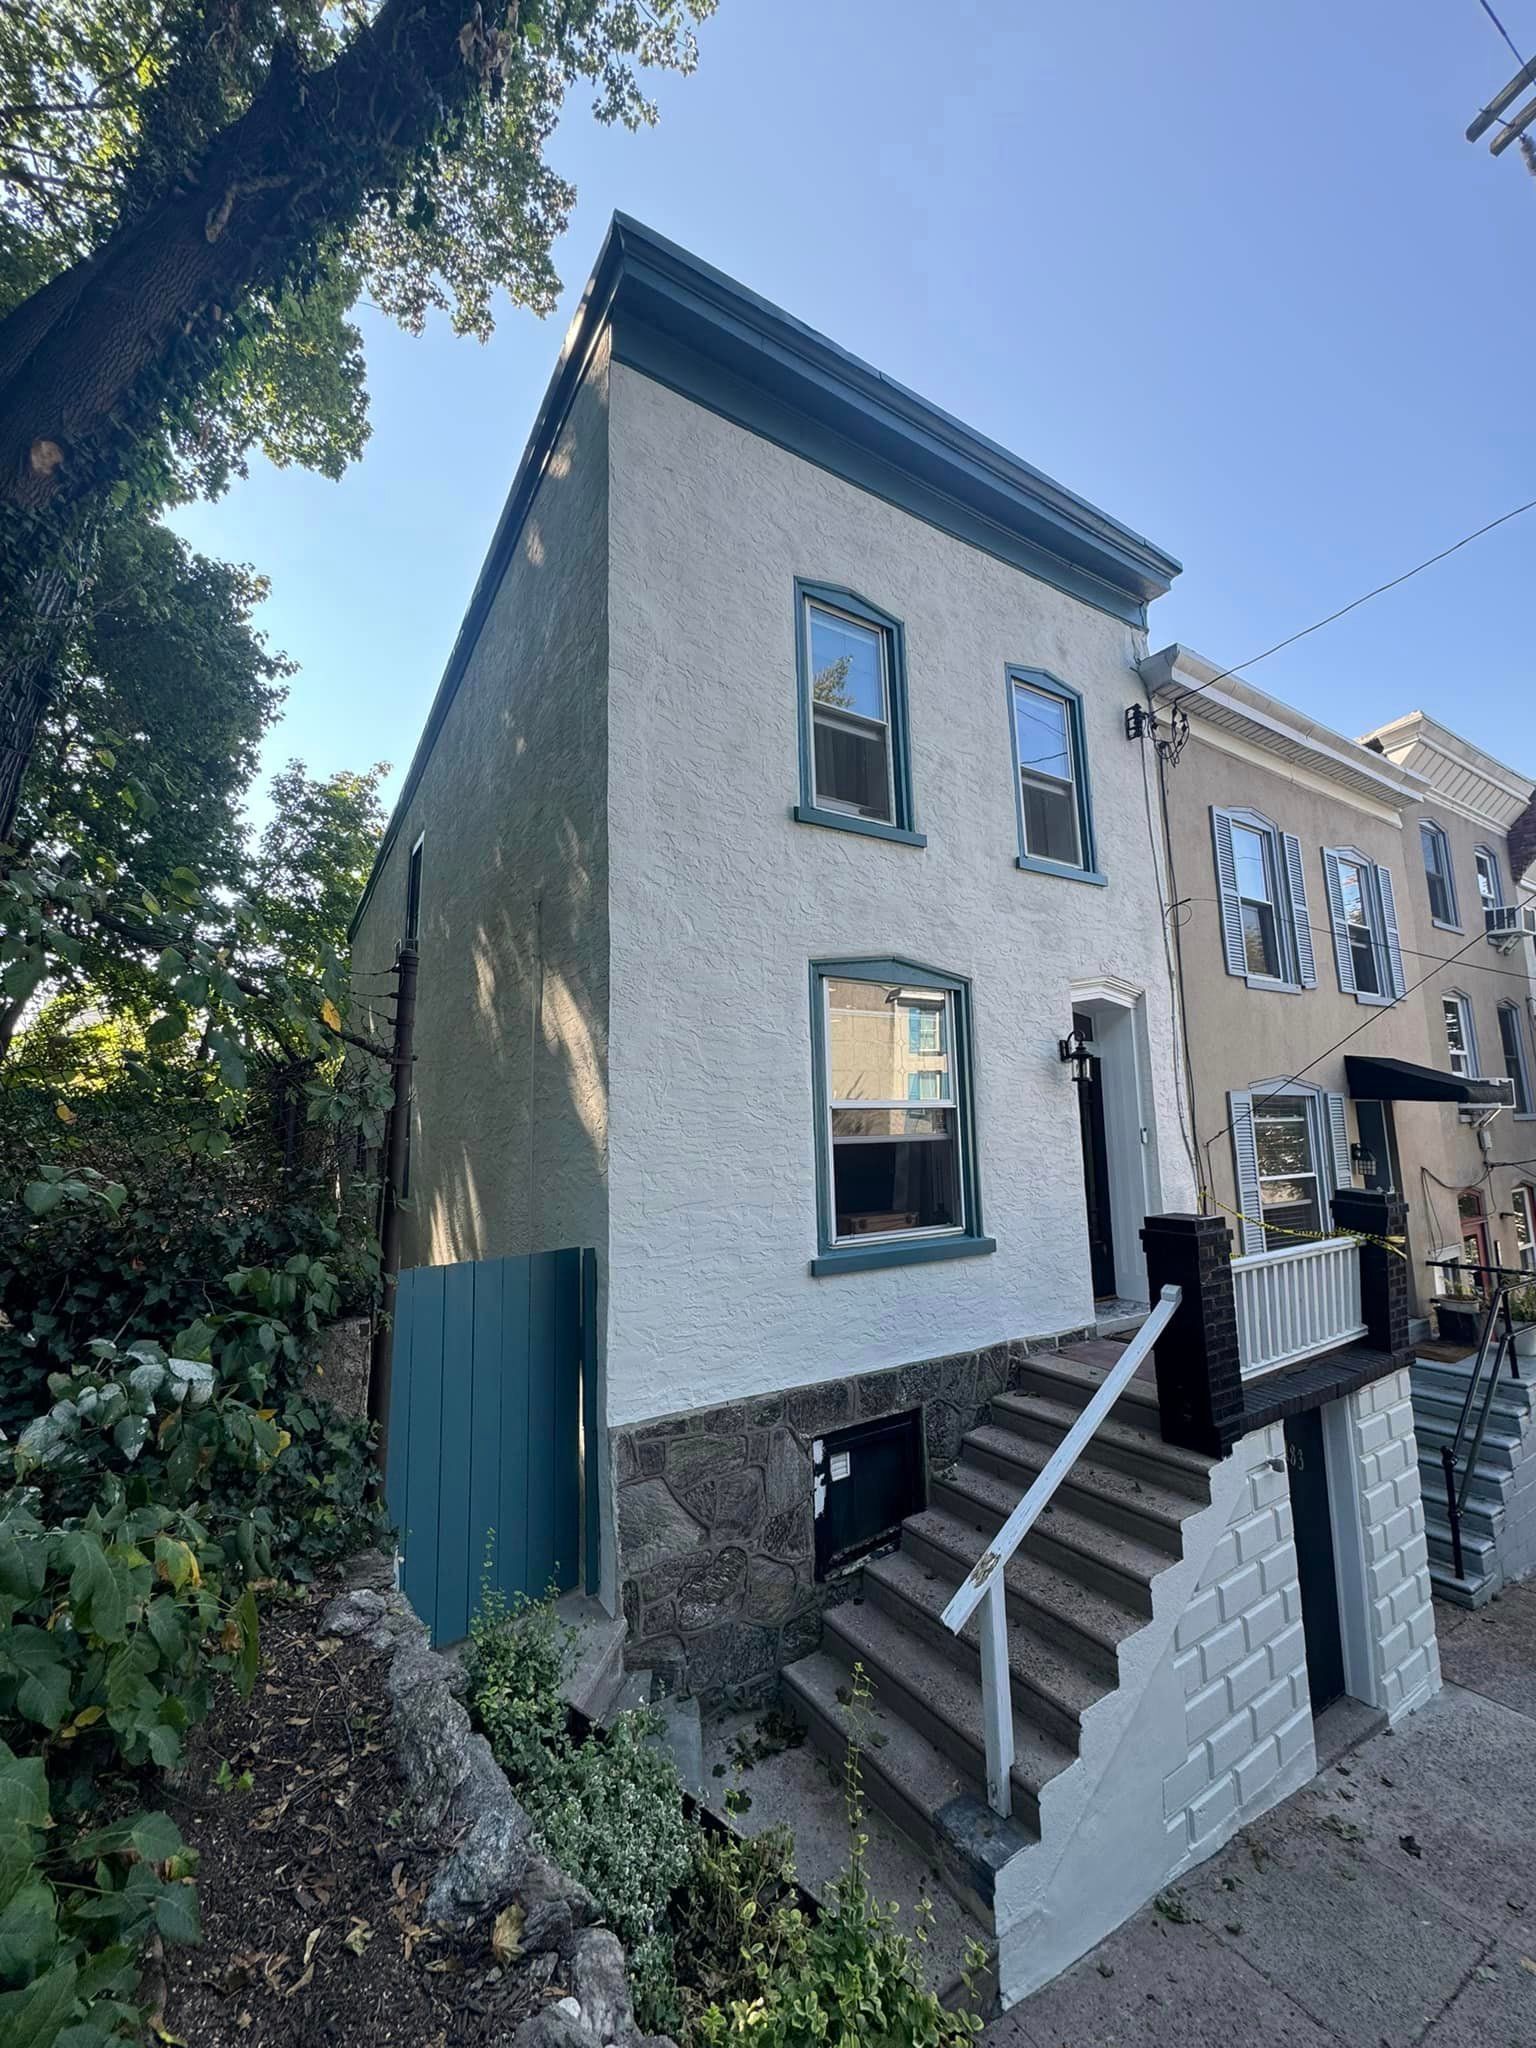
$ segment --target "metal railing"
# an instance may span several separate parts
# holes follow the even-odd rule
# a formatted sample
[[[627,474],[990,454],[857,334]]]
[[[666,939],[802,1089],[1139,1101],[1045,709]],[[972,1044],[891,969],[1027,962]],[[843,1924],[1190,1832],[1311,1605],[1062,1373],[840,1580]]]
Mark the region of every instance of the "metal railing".
[[[1241,1366],[1245,1377],[1276,1370],[1352,1342],[1367,1333],[1362,1314],[1359,1242],[1353,1237],[1341,1236],[1236,1258],[1232,1266]]]
[[[957,1635],[981,1605],[980,1652],[988,1804],[1002,1819],[1011,1815],[1011,1774],[1014,1758],[1013,1719],[1007,1629],[1005,1574],[1009,1561],[1045,1509],[1179,1307],[1183,1297],[1179,1286],[1165,1286],[1150,1314],[967,1577],[943,1611],[943,1624]]]
[[[1511,1377],[1520,1379],[1510,1295],[1531,1285],[1531,1276],[1527,1272],[1454,1260],[1429,1261],[1430,1267],[1447,1274],[1457,1290],[1463,1275],[1471,1275],[1484,1307],[1478,1346],[1452,1442],[1441,1446],[1454,1577],[1465,1578],[1461,1520],[1486,1433],[1497,1388],[1500,1365],[1507,1354]],[[1468,1455],[1458,1477],[1461,1451],[1475,1409],[1477,1418]]]

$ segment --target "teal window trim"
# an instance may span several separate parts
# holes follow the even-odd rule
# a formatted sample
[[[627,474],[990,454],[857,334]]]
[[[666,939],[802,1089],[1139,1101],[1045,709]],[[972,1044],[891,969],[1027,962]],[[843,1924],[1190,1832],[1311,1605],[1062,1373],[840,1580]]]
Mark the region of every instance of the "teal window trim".
[[[905,634],[903,622],[847,589],[797,577],[794,582],[799,801],[790,808],[794,821],[922,848],[928,840],[917,828],[912,779]],[[888,683],[889,737],[894,818],[890,822],[863,818],[818,804],[816,795],[809,645],[809,608],[814,602],[842,612],[879,632],[885,640]]]
[[[1099,868],[1094,828],[1082,693],[1048,671],[1011,664],[1005,670],[1005,703],[1012,770],[1017,842],[1016,865],[1019,870],[1106,887],[1108,878]],[[1082,856],[1079,865],[1032,856],[1027,849],[1021,771],[1013,695],[1017,684],[1057,697],[1066,707],[1068,735],[1073,767],[1073,786]]]
[[[966,978],[894,956],[812,960],[809,969],[812,1077],[817,1199],[817,1253],[808,1264],[814,1277],[988,1254],[996,1249],[996,1242],[982,1232],[976,1132],[971,987]],[[830,979],[860,980],[942,991],[950,997],[953,1020],[956,1113],[959,1139],[963,1229],[949,1234],[883,1238],[865,1245],[837,1242],[833,1207],[825,984]]]

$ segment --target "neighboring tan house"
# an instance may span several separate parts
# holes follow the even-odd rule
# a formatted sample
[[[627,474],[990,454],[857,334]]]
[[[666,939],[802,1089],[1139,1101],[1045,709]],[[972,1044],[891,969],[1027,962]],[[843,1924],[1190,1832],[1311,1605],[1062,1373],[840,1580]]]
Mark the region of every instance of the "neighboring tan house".
[[[1178,566],[1150,542],[697,259],[620,216],[575,318],[355,922],[354,968],[375,989],[405,940],[420,959],[400,1340],[389,1456],[423,1466],[402,1518],[406,1561],[452,1515],[456,1595],[484,1536],[471,1502],[496,1495],[487,1431],[519,1425],[497,1372],[498,1317],[532,1315],[514,1262],[563,1247],[596,1252],[585,1453],[588,1569],[628,1623],[628,1661],[711,1705],[784,1702],[837,1755],[855,1663],[875,1685],[864,1785],[972,1911],[994,1946],[1001,2001],[1011,2004],[1316,1770],[1311,1640],[1332,1644],[1352,1694],[1396,1719],[1439,1685],[1408,1385],[1407,1289],[1378,1241],[1401,1224],[1395,1196],[1336,1187],[1330,1210],[1348,1236],[1308,1261],[1271,1260],[1269,1287],[1311,1322],[1282,1359],[1241,1336],[1225,1220],[1196,1214],[1149,751],[1126,737],[1152,602]],[[1285,1460],[1291,1426],[1327,1450],[1335,1492]],[[1381,818],[1361,818],[1372,861],[1387,859]],[[1156,1337],[1156,1384],[1133,1375]],[[1271,1078],[1259,1062],[1221,1088]]]

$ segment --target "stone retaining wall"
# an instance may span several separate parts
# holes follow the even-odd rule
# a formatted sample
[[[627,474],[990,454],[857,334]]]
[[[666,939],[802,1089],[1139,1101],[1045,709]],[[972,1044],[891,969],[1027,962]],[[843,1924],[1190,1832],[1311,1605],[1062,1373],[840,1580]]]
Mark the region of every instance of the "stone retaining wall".
[[[817,1648],[823,1610],[846,1592],[848,1581],[820,1585],[814,1577],[813,1441],[855,1423],[922,1409],[927,1467],[936,1472],[956,1462],[961,1440],[994,1395],[1015,1384],[1024,1359],[1094,1334],[1080,1329],[1035,1339],[1022,1339],[759,1398],[750,1398],[613,1431],[620,1585],[628,1632],[626,1663],[655,1671],[673,1688],[698,1695],[706,1708],[764,1705],[775,1690],[778,1670]]]

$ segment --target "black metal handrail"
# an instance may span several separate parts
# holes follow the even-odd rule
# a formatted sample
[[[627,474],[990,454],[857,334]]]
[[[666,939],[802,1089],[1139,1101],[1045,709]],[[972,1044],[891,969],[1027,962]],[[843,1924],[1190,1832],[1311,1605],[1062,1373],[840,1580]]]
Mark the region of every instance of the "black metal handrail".
[[[1507,1356],[1512,1378],[1521,1379],[1515,1343],[1515,1326],[1510,1301],[1511,1292],[1530,1286],[1532,1276],[1527,1272],[1458,1260],[1428,1261],[1431,1266],[1458,1279],[1463,1272],[1475,1275],[1486,1304],[1477,1352],[1452,1441],[1441,1448],[1441,1461],[1445,1480],[1454,1576],[1459,1580],[1465,1577],[1461,1525],[1461,1517],[1484,1440],[1497,1387],[1500,1362]],[[1471,1446],[1458,1487],[1458,1459],[1475,1406],[1479,1410]],[[1491,1363],[1479,1406],[1478,1395],[1492,1345]],[[1503,1322],[1495,1345],[1494,1331]]]

